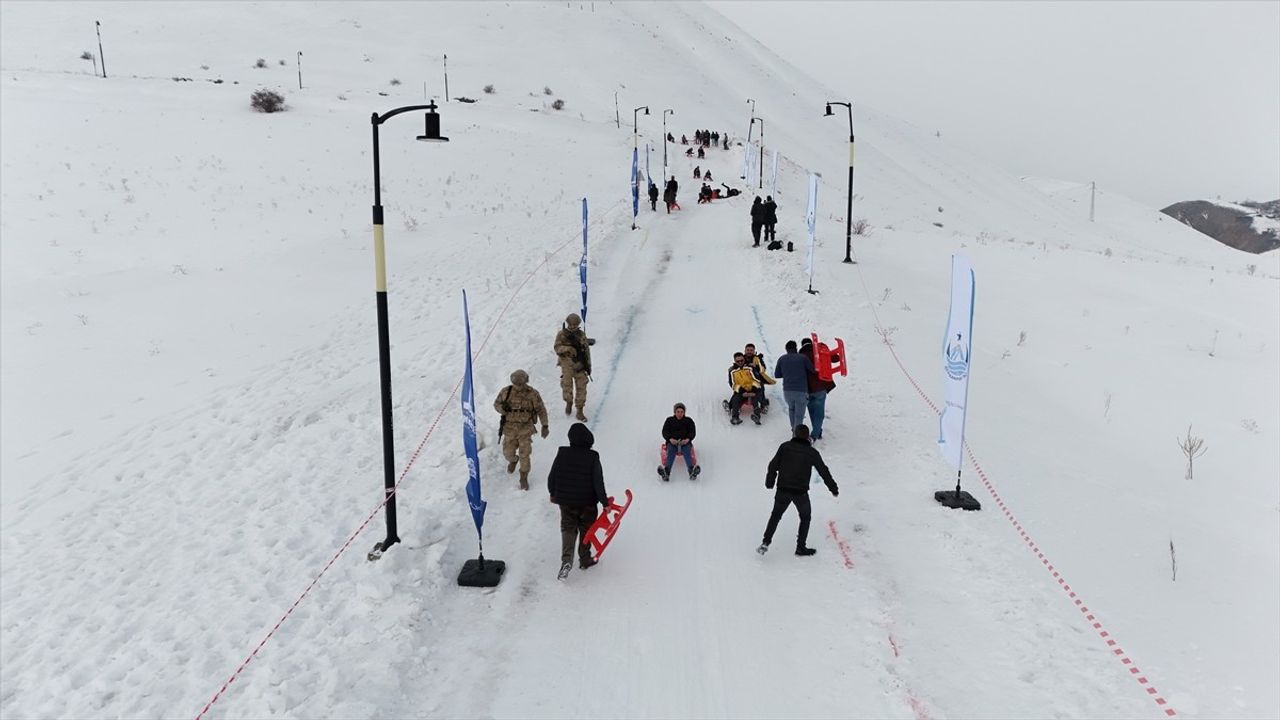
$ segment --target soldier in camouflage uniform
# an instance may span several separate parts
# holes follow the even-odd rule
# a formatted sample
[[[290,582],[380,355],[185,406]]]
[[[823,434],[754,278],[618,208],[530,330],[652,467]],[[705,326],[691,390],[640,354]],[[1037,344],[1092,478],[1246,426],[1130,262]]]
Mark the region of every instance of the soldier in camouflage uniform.
[[[511,384],[499,392],[494,404],[495,409],[502,417],[499,434],[502,439],[502,452],[508,462],[507,471],[513,474],[518,464],[520,469],[519,483],[522,490],[529,490],[528,477],[531,461],[531,439],[535,431],[535,422],[540,421],[542,425],[541,436],[546,439],[549,432],[547,411],[539,392],[528,384],[529,377],[526,371],[519,369],[510,374]]]
[[[561,370],[561,381],[562,395],[565,402],[565,414],[571,414],[576,407],[576,419],[585,423],[587,419],[583,411],[586,401],[586,387],[591,375],[591,364],[590,351],[586,334],[580,327],[582,319],[574,313],[567,316],[564,327],[558,333],[555,340],[554,348]]]

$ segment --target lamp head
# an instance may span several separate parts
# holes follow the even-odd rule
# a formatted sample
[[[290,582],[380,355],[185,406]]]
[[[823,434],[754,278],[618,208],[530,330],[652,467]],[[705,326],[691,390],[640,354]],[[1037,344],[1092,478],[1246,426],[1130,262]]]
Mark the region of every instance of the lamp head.
[[[647,117],[650,113],[649,108],[650,107],[646,106],[642,109],[644,109],[644,113]]]
[[[833,114],[831,106],[831,104],[827,102],[826,107],[825,116],[832,116]]]
[[[425,116],[425,129],[423,135],[417,136],[416,140],[427,142],[448,142],[449,138],[440,136],[440,116],[436,111],[437,107],[433,99],[427,109]]]

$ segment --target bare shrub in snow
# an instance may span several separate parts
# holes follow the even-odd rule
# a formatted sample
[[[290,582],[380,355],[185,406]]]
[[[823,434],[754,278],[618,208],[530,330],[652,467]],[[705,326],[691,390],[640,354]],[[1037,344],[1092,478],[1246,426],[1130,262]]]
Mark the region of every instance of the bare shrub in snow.
[[[1251,277],[1256,274],[1257,268],[1257,264],[1250,264],[1245,267],[1247,272]]]
[[[1104,251],[1104,256],[1108,257],[1112,257],[1113,255],[1111,248],[1105,248]]]
[[[1194,437],[1191,433],[1191,426],[1189,425],[1186,437],[1178,441],[1179,447],[1183,452],[1187,459],[1187,468],[1185,480],[1193,480],[1193,464],[1195,458],[1201,456],[1207,451],[1202,438]]]
[[[551,107],[556,110],[562,110],[565,106],[565,100],[557,98],[552,104]]]
[[[267,63],[264,58],[258,58],[256,62],[254,63],[253,67],[261,69],[267,67]]]
[[[853,222],[851,227],[853,235],[863,236],[867,235],[872,228],[868,221],[862,218],[859,218]]]
[[[91,61],[94,60],[94,55],[89,51],[83,51],[79,59]]]
[[[88,326],[88,316],[84,314],[77,314],[76,317],[80,322],[82,326]]]
[[[454,98],[454,100],[464,103],[469,104],[477,102],[477,100],[466,96],[459,96]]]
[[[1019,339],[1017,343],[1019,347],[1023,346],[1027,337],[1027,333],[1024,329],[1024,331],[1020,331],[1019,335]]]
[[[279,59],[281,60],[278,60],[278,65],[281,66],[287,66],[287,61],[283,59]]]
[[[1245,419],[1241,421],[1241,427],[1247,431],[1255,434],[1258,433],[1258,425],[1256,421],[1252,419]]]
[[[404,229],[409,232],[414,232],[418,230],[419,224],[418,220],[412,216],[406,216],[404,220]]]
[[[210,67],[209,65],[201,65],[200,67],[202,71],[207,71],[211,68]]]
[[[495,94],[496,90],[493,84],[488,84],[484,86],[483,91],[486,94]]]
[[[284,111],[286,108],[283,96],[277,92],[265,89],[261,89],[254,92],[251,96],[251,106],[260,112],[269,113]]]
[[[543,94],[549,96],[553,95],[553,93],[552,89],[548,86],[544,86]]]
[[[390,80],[390,85],[394,86],[398,86],[401,85],[401,81],[396,78],[394,78]]]

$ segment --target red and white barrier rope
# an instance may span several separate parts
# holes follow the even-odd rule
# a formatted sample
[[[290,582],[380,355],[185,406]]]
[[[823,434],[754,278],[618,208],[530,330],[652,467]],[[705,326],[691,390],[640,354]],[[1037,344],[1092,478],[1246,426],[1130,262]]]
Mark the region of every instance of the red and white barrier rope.
[[[1085,617],[1127,671],[1168,717],[1175,717],[1177,713],[1140,670],[1079,596],[1065,580],[1014,516],[998,493],[966,442],[965,449],[971,462],[981,481],[1002,512],[1029,548]],[[879,317],[860,265],[857,265],[859,278],[875,321],[876,330],[884,339],[884,343],[903,374],[928,406],[937,414],[941,410],[923,390],[898,356]],[[898,651],[896,644],[891,637],[890,641],[896,655]]]
[[[460,377],[450,394],[439,410],[422,439],[410,456],[395,485],[347,539],[257,645],[240,664],[195,717],[200,720],[238,677],[286,620],[317,584],[321,578],[369,525],[386,504],[396,493],[436,428],[443,415],[452,404],[462,384]],[[574,232],[567,240],[545,255],[544,259],[533,268],[515,290],[494,320],[479,347],[473,355],[473,359],[480,357],[487,343],[519,293],[525,286],[550,260],[574,240],[581,238],[581,229]],[[604,219],[623,202],[619,201],[606,209],[592,225],[603,224]]]

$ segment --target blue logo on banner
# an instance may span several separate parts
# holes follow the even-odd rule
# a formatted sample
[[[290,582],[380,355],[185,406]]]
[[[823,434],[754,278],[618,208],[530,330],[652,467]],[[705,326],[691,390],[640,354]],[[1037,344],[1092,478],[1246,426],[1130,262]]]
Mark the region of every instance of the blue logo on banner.
[[[969,369],[969,359],[965,345],[962,341],[962,335],[958,333],[955,339],[949,344],[945,369],[946,373],[952,380],[962,380],[967,376]]]

